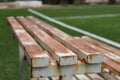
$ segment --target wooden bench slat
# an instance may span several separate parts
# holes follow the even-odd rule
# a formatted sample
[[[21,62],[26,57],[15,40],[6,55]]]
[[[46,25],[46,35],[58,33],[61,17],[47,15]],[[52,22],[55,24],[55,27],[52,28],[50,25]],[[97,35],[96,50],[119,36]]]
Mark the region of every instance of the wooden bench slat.
[[[78,74],[91,73],[97,73],[101,72],[101,63],[89,64],[88,64],[84,62],[79,60],[77,62],[77,55],[75,54],[67,48],[50,36],[45,32],[43,31],[34,24],[28,20],[23,17],[19,17],[19,19],[17,18],[19,22],[19,24],[16,19],[12,17],[13,19],[12,23],[9,22],[9,18],[8,21],[11,25],[16,36],[17,37],[20,44],[20,50],[22,50],[21,54],[23,52],[24,52],[29,61],[31,65],[30,66],[32,65],[31,70],[31,80],[49,80],[49,78],[45,78],[45,77],[60,76],[64,76],[63,79],[68,80],[72,80],[72,75]],[[71,43],[73,42],[73,44],[71,44],[76,46],[83,45],[78,48],[79,50],[79,48],[87,52],[88,51],[92,53],[94,50],[95,52],[97,51],[93,49],[91,52],[91,47],[87,48],[89,50],[86,50],[86,47],[89,47],[81,43],[78,45],[77,43],[79,42],[75,41],[74,43],[74,38],[59,30],[55,28],[52,28],[59,33],[56,33],[60,35],[64,34],[62,39],[64,39]],[[35,38],[45,49],[46,47],[49,52],[51,51],[51,53],[56,53],[56,51],[59,59],[59,57],[61,58],[60,61],[63,60],[62,64],[64,61],[63,58],[67,58],[66,64],[65,62],[64,64],[67,66],[60,66],[56,60],[54,58],[57,56],[52,56],[42,49],[34,40]],[[76,59],[76,65],[75,63],[73,64],[71,63],[66,65],[70,60],[70,56],[72,61],[74,58],[74,62]],[[47,59],[48,59],[49,65],[47,66],[44,65],[44,63],[46,64],[46,62],[44,62],[45,60],[45,57],[47,62]],[[32,37],[24,30],[26,29],[32,36]],[[73,76],[73,80],[77,80],[74,78]],[[62,53],[66,52],[65,53],[65,54]],[[54,79],[56,80],[55,77]],[[23,27],[24,25],[24,29]],[[83,46],[85,47],[82,47]]]
[[[32,67],[42,67],[49,66],[49,55],[48,57],[47,52],[42,50],[32,38],[23,28],[16,20],[14,17],[8,17],[8,19],[7,17],[8,21],[10,24],[13,30],[16,35],[17,39],[18,37],[19,42],[24,50],[25,50],[26,54],[27,57]]]
[[[95,80],[106,80],[100,76],[101,75],[95,74],[87,74],[88,77],[90,77],[90,79]]]
[[[62,38],[62,39],[71,37],[72,38],[71,36],[60,30],[56,28],[49,24],[47,24],[44,22],[32,16],[29,16],[25,18],[27,19],[41,26],[38,26],[43,30],[47,32],[52,36],[56,37],[54,34],[58,35],[58,37]],[[52,29],[53,30],[52,33],[48,30],[51,30]]]
[[[120,63],[120,56],[117,55],[109,51],[105,50],[105,49],[98,46],[88,41],[86,40],[88,39],[78,38],[80,37],[75,37],[76,41],[77,39],[78,41],[88,45],[89,46],[90,46],[102,53],[106,55],[104,56],[108,57],[106,58],[109,62],[110,59],[113,61],[108,63],[107,61],[102,62],[107,66],[110,66],[111,64],[114,65],[114,64],[119,65]],[[111,67],[114,71],[115,70],[116,73],[120,73],[119,71],[117,71],[116,72],[116,68],[119,70],[120,69],[120,67],[114,67],[111,66],[110,69]],[[118,69],[118,68],[119,68],[119,69]]]
[[[49,78],[40,78],[37,80],[49,80]]]
[[[73,38],[77,41],[78,41],[91,47],[95,49],[101,53],[103,54],[110,59],[111,59],[120,64],[120,56],[117,55],[107,50],[96,45],[84,39],[79,37],[77,37]]]
[[[46,23],[34,17],[30,16],[28,17],[27,18],[27,19],[35,23],[43,30],[49,34],[60,42],[62,43],[67,47],[76,53],[77,53],[80,59],[83,60],[88,63],[98,63],[103,62],[103,55],[98,52],[94,49],[80,43],[73,40],[73,38],[65,33],[50,25],[49,25]]]
[[[75,75],[75,78],[78,80],[92,80],[90,79],[85,75]]]
[[[88,41],[89,41],[94,44],[100,47],[112,52],[113,53],[114,53],[120,56],[120,50],[108,45],[98,41],[87,36],[83,36],[82,38]]]
[[[75,54],[70,50],[65,47],[60,43],[47,34],[34,24],[23,17],[17,17],[18,21],[23,25],[24,25],[24,28],[38,41],[47,51],[51,53],[51,54],[57,61],[60,65],[72,65],[77,63],[77,55]]]
[[[109,58],[113,60],[114,60],[113,63],[114,65],[114,63],[117,64],[119,63],[119,59],[120,59],[118,55],[119,55],[119,50],[117,49],[102,43],[95,40],[96,41],[91,41],[90,39],[90,43],[95,43],[94,44],[94,47],[93,44],[92,44],[92,48],[96,49],[96,50],[101,52],[102,53],[103,53]],[[71,40],[71,36],[67,35],[63,36],[62,37],[61,39],[60,35],[63,34],[64,35],[64,33],[60,32],[57,31],[57,29],[52,27],[52,26],[45,23],[40,20],[39,20],[36,18],[29,16],[31,17],[27,17],[27,19],[37,24],[37,26],[38,24],[40,28],[45,31],[53,37],[56,38],[56,39],[64,44],[66,44],[64,43],[66,42],[61,40],[65,40],[70,38]],[[111,69],[114,68],[112,69],[116,68],[111,66]],[[115,70],[117,69],[114,70],[115,72],[120,73],[120,72],[116,71]],[[72,39],[71,43],[73,41]],[[106,62],[103,63],[106,64]],[[108,66],[110,65],[105,65]],[[56,33],[57,32],[59,33]],[[94,48],[95,47],[97,48]],[[117,54],[114,54],[115,53]]]
[[[95,49],[94,48],[87,46],[89,45],[84,44],[81,42],[77,40],[73,39],[69,38],[71,39],[67,38],[66,41],[67,42],[63,44],[66,44],[67,47],[77,53],[81,59],[89,63],[99,63],[103,62],[104,58],[104,55],[99,52]],[[71,47],[71,45],[72,45],[72,46]]]
[[[120,76],[120,65],[115,62],[112,60],[107,58],[107,59],[104,60],[104,63],[105,67],[111,70],[116,74]]]
[[[59,77],[51,77],[51,79],[49,80],[59,80]],[[73,79],[71,80],[76,80],[73,76]]]

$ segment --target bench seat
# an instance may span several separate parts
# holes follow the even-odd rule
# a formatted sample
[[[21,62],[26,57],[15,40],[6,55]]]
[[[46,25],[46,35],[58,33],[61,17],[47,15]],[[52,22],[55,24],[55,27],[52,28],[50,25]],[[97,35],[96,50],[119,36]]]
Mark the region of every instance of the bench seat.
[[[113,72],[116,75],[120,76],[120,50],[103,43],[96,40],[92,38],[85,36],[79,37],[75,37],[71,36],[60,30],[51,25],[48,24],[32,16],[25,17],[21,16],[16,17],[18,18],[10,17],[7,18],[7,19],[11,26],[15,35],[18,40],[19,44],[19,48],[20,52],[19,51],[20,57],[23,52],[24,56],[25,57],[26,57],[30,64],[30,68],[31,80],[41,80],[56,80],[59,78],[60,80],[62,75],[63,76],[62,79],[65,80],[79,80],[84,79],[88,80],[95,79],[106,80],[102,77],[102,73],[101,75],[103,69],[106,68]],[[87,74],[89,73],[98,73],[96,74]],[[79,75],[81,74],[86,74],[84,75]]]
[[[104,56],[100,53],[94,49],[90,47],[78,42],[73,39],[73,37],[59,30],[54,27],[50,26],[52,25],[47,24],[40,20],[34,17],[30,16],[28,17],[27,18],[27,19],[35,23],[43,30],[47,33],[49,34],[60,42],[62,43],[68,48],[77,54],[80,59],[85,61],[87,63],[99,63],[103,62],[103,60]],[[68,40],[69,37],[70,40]]]
[[[27,52],[26,57],[27,55],[28,60],[32,67],[42,67],[49,66],[50,62],[50,59],[47,52],[42,49],[33,39],[24,29],[16,20],[16,19],[12,17],[8,17],[8,19],[7,17],[8,21],[10,24],[19,42],[22,49],[24,49],[24,52]]]
[[[25,18],[31,21],[37,25],[43,30],[50,35],[60,42],[62,43],[70,49],[72,49],[70,50],[74,49],[73,47],[76,47],[71,44],[71,43],[75,43],[75,42],[82,45],[83,47],[83,44],[88,46],[105,55],[105,59],[103,63],[103,65],[104,65],[110,69],[114,72],[116,73],[114,74],[120,75],[120,70],[119,72],[120,66],[120,50],[118,49],[103,43],[87,36],[84,36],[80,38],[78,37],[74,37],[74,38],[67,34],[61,31],[53,26],[46,23],[32,16],[27,16],[29,17]],[[103,60],[99,57],[99,59],[97,58],[99,60]],[[116,67],[111,65],[117,65]],[[74,46],[71,48],[70,46]],[[75,51],[77,51],[76,49]],[[70,42],[70,45],[69,43]]]

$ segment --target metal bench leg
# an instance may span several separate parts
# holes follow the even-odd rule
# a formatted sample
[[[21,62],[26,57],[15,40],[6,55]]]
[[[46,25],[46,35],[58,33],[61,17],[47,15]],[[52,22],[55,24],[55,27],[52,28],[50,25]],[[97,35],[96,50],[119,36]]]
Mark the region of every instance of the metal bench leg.
[[[22,49],[20,45],[19,46],[19,58],[20,70],[20,80],[24,80],[24,55],[25,57],[24,52]]]

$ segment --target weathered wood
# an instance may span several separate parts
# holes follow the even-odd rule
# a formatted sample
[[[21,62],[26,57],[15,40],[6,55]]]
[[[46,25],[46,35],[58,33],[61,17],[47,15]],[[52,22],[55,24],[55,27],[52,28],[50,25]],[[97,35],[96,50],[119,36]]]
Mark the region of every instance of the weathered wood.
[[[73,38],[77,41],[87,45],[95,49],[106,56],[107,58],[111,59],[120,64],[120,56],[117,55],[107,50],[96,45],[92,43],[85,39],[78,37]]]
[[[69,38],[68,37],[65,41],[67,42],[63,43],[70,49],[76,53],[77,53],[81,60],[85,61],[87,63],[99,63],[103,62],[104,56],[104,55],[100,53],[100,52],[93,48],[88,46],[89,45],[84,44],[81,42],[77,40]]]
[[[120,80],[118,79],[117,79],[115,74],[111,72],[110,73],[104,72],[99,73],[100,77],[101,76],[106,80]]]
[[[75,78],[78,80],[92,80],[90,79],[85,75],[75,75]]]
[[[59,80],[59,78],[57,77],[51,77],[50,80]],[[72,80],[77,80],[73,77],[72,75]],[[60,78],[60,80],[61,80],[61,79]],[[67,78],[67,80],[68,80],[68,79]]]
[[[111,51],[111,52],[116,54],[120,56],[120,50],[111,46],[108,45],[98,41],[94,39],[87,36],[83,36],[82,38],[88,41],[89,41],[95,45],[96,45],[109,51]]]
[[[120,74],[120,56],[117,55],[107,50],[105,50],[104,48],[101,47],[99,47],[99,45],[98,44],[95,45],[94,43],[93,43],[94,41],[93,42],[88,41],[90,39],[90,40],[93,40],[94,39],[88,38],[88,37],[85,37],[81,39],[81,38],[79,38],[79,37],[75,38],[77,40],[94,48],[94,49],[98,50],[99,52],[104,53],[106,57],[104,61],[103,64],[106,67],[113,71],[115,74],[117,74],[117,75]],[[86,39],[83,39],[86,38]],[[87,39],[88,39],[88,40]]]
[[[69,75],[69,73],[67,74],[64,76],[63,76],[62,80],[73,80],[73,75]]]
[[[60,42],[62,43],[67,47],[76,53],[77,53],[77,54],[81,60],[83,60],[88,63],[101,63],[103,60],[103,55],[98,52],[94,49],[89,47],[89,46],[84,45],[81,43],[77,42],[69,35],[68,35],[65,33],[50,25],[34,17],[30,16],[28,17],[27,18],[27,19],[35,23],[43,30],[56,39]]]
[[[112,60],[107,58],[104,60],[103,68],[104,67],[105,67],[109,69],[115,74],[120,76],[120,64],[118,64]]]
[[[19,17],[18,20],[21,23],[18,23],[16,19],[12,17],[8,17],[8,21],[10,24],[19,42],[20,52],[20,54],[21,80],[24,80],[24,73],[23,75],[24,70],[23,67],[24,53],[27,58],[31,66],[31,80],[58,80],[59,77],[54,78],[51,76],[63,76],[62,79],[65,80],[96,80],[106,80],[106,79],[111,80],[119,80],[120,72],[120,55],[120,50],[117,49],[105,44],[93,39],[89,37],[81,37],[83,38],[75,37],[75,38],[57,29],[52,26],[41,21],[33,17],[27,17],[26,19],[23,17]],[[106,73],[104,72],[100,73],[98,72],[101,72],[101,63],[103,60],[103,55],[101,55],[101,53],[105,55],[106,56],[104,61],[103,64],[103,68],[105,68],[109,69],[110,72]],[[49,54],[45,51],[41,49],[37,43],[35,42],[33,38],[34,38],[47,50],[51,53],[51,54]],[[85,74],[83,73],[99,73],[99,75],[98,74],[94,74],[78,75],[76,74]],[[24,29],[24,27],[32,36],[32,38]],[[77,55],[79,55],[79,57],[81,60],[82,61],[77,60]],[[73,51],[78,54],[76,55],[71,51]],[[34,24],[35,22],[40,28]],[[87,64],[89,63],[96,63],[94,64]],[[52,78],[46,78],[50,76]],[[61,59],[63,61],[60,63]],[[57,39],[58,41],[54,40]],[[68,48],[65,47],[66,45]],[[106,78],[104,79],[102,77]],[[63,65],[65,66],[60,66]],[[76,76],[71,76],[74,75]],[[94,57],[93,55],[94,53]],[[56,61],[57,59],[57,63]],[[64,62],[65,60],[65,64]]]
[[[101,75],[95,74],[87,74],[88,77],[93,80],[106,80],[100,76]]]
[[[49,78],[40,78],[37,80],[49,80]]]
[[[36,23],[41,29],[50,34],[49,35],[53,36],[53,37],[55,37],[55,38],[59,37],[61,39],[69,38],[69,37],[72,38],[70,35],[67,34],[64,32],[52,26],[52,25],[46,23],[32,16],[28,16],[26,19],[27,19],[33,22],[33,23]],[[57,34],[55,35],[55,34]],[[53,31],[52,30],[53,30]],[[51,31],[52,31],[52,32]],[[57,35],[57,36],[56,36]]]
[[[120,76],[116,75],[116,79],[119,80],[120,80]]]
[[[33,39],[24,29],[16,20],[16,19],[12,17],[8,17],[8,19],[7,17],[8,21],[10,24],[13,30],[16,35],[16,37],[17,37],[19,42],[21,46],[25,52],[26,54],[25,55],[27,56],[28,60],[32,67],[42,67],[49,66],[49,62],[50,62],[48,54],[47,56],[48,53],[40,48],[38,44],[37,46],[37,44]]]
[[[60,43],[53,38],[43,31],[37,26],[23,17],[17,17],[18,21],[23,25],[24,25],[24,28],[38,41],[47,51],[51,53],[51,54],[56,60],[59,64],[64,66],[65,65],[72,65],[77,63],[77,55],[67,48],[65,47]]]

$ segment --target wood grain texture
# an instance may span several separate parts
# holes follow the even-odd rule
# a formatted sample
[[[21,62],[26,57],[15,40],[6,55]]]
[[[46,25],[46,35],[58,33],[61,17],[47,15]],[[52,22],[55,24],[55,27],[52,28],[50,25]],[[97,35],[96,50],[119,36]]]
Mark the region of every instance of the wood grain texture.
[[[27,57],[32,67],[42,67],[49,66],[49,56],[46,54],[49,54],[45,51],[41,49],[43,48],[38,47],[40,46],[38,45],[37,44],[33,39],[24,29],[16,20],[16,19],[12,17],[8,17],[8,19],[7,17],[8,21],[10,24],[15,34],[18,39],[19,42],[25,53],[25,54]]]
[[[99,52],[92,48],[79,42],[74,40],[73,37],[65,33],[50,25],[34,17],[30,16],[28,17],[27,18],[27,19],[37,24],[40,28],[53,37],[57,40],[62,43],[67,47],[77,54],[81,60],[83,60],[87,63],[99,63],[103,61],[103,55],[99,53]],[[99,60],[95,60],[98,58],[99,58]]]
[[[17,17],[18,21],[23,25],[24,25],[24,28],[38,41],[44,48],[45,49],[49,52],[51,53],[51,54],[56,60],[60,65],[72,65],[77,63],[77,55],[75,54],[70,50],[64,46],[59,42],[50,36],[42,30],[36,25],[29,21],[23,17]]]

